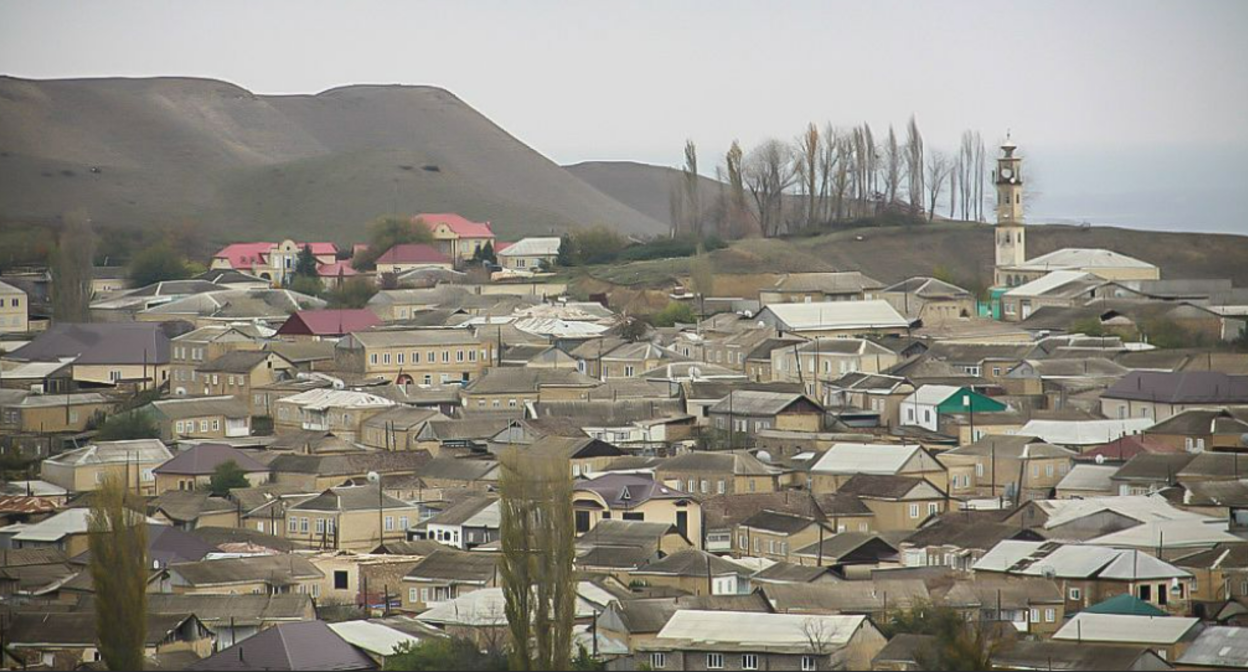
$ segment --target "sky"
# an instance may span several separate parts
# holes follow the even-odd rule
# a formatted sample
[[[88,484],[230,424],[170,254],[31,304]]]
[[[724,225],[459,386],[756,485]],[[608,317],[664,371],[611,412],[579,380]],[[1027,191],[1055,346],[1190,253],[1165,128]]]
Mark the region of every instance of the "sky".
[[[259,93],[308,93],[355,83],[429,84],[447,88],[524,142],[561,164],[589,160],[629,160],[677,165],[686,137],[696,141],[707,173],[735,138],[747,147],[769,137],[792,139],[809,122],[849,125],[869,121],[879,137],[914,114],[929,147],[953,150],[963,129],[977,129],[992,144],[1010,132],[1027,160],[1032,220],[1090,221],[1148,228],[1248,233],[1248,163],[1248,3],[1240,0],[981,2],[829,2],[645,1],[631,2],[324,2],[301,0],[187,2],[0,0],[0,73],[29,78],[180,75],[224,79]]]

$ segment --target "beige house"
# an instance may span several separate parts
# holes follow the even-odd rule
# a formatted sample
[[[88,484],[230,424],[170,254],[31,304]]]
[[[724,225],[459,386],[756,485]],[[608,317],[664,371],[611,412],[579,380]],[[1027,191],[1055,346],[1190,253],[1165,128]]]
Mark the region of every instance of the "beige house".
[[[229,352],[198,367],[195,372],[202,386],[202,390],[193,390],[208,396],[230,396],[247,405],[249,415],[261,415],[264,409],[255,407],[252,391],[256,387],[265,387],[294,376],[297,369],[292,362],[272,351],[245,350]]]
[[[356,332],[340,340],[335,349],[335,359],[341,370],[373,376],[384,376],[400,384],[411,383],[430,385],[456,383],[467,383],[480,377],[491,364],[495,355],[495,344],[477,336],[467,329],[413,329],[408,330]]]
[[[543,402],[576,400],[585,398],[590,390],[600,385],[599,381],[571,369],[542,369],[519,367],[491,368],[482,376],[464,387],[462,394],[464,408],[479,411],[508,409],[522,413],[526,404]]]
[[[734,551],[737,555],[764,558],[779,562],[792,562],[797,560],[791,555],[798,550],[819,542],[835,533],[825,522],[808,516],[768,510],[761,510],[737,525],[733,535],[735,540]]]
[[[876,531],[889,532],[918,529],[924,521],[947,510],[949,500],[945,493],[923,478],[888,475],[859,474],[852,477],[841,486],[837,493],[857,496],[874,514],[873,521]]]
[[[0,280],[0,333],[8,332],[13,333],[23,333],[29,331],[28,314],[29,309],[28,298],[24,291]]]
[[[808,338],[824,337],[843,338],[874,335],[905,335],[913,323],[895,310],[891,304],[882,300],[864,300],[860,301],[829,301],[806,303],[774,303],[767,306],[754,317],[755,321],[763,327],[769,327],[785,334],[794,334]]]
[[[273,401],[275,427],[279,433],[283,431],[304,430],[330,431],[340,438],[350,441],[361,435],[362,424],[369,418],[396,405],[393,400],[367,393],[348,390],[328,389],[315,389]]]
[[[401,609],[410,612],[420,612],[483,588],[494,587],[499,584],[498,555],[493,553],[459,551],[449,547],[444,550],[437,550],[417,562],[402,579]]]
[[[139,389],[150,389],[164,384],[169,378],[170,342],[158,324],[129,322],[93,323],[62,323],[54,324],[28,344],[5,355],[6,360],[29,362],[73,361],[73,378],[75,382],[101,386],[127,386]]]
[[[764,463],[747,451],[743,450],[727,451],[702,451],[690,452],[667,459],[657,465],[654,472],[656,477],[670,487],[701,496],[763,492],[773,492],[780,489],[783,470]]]
[[[259,594],[268,595],[290,593],[306,594],[318,598],[324,575],[305,556],[298,554],[280,554],[217,559],[172,564],[167,567],[171,591],[175,594],[231,594],[236,595]]]
[[[230,352],[242,350],[260,350],[264,345],[250,328],[222,325],[208,325],[179,336],[171,340],[170,357],[170,393],[179,396],[210,393],[204,391],[205,385],[197,372],[198,368]]]
[[[943,324],[976,315],[976,299],[968,290],[932,277],[914,277],[882,289],[878,296],[887,301],[903,316],[920,321],[927,326]]]
[[[783,276],[772,287],[759,291],[759,301],[764,306],[780,303],[815,303],[835,301],[855,301],[876,299],[879,291],[885,287],[882,283],[856,271],[842,272],[790,273]]]
[[[250,412],[245,402],[232,396],[210,396],[206,397],[187,397],[156,400],[133,412],[147,414],[157,422],[162,440],[173,441],[183,438],[219,439],[250,436]]]
[[[269,480],[269,469],[248,454],[226,444],[210,443],[200,443],[184,451],[152,470],[156,478],[156,494],[159,495],[171,490],[193,491],[207,488],[215,471],[220,465],[231,462],[244,472],[246,478],[251,486],[260,486]]]
[[[896,353],[874,342],[864,339],[830,338],[816,338],[801,344],[772,350],[771,355],[772,380],[803,384],[805,393],[815,399],[826,399],[834,382],[848,374],[860,372],[873,374],[880,373],[896,364],[900,359]]]
[[[615,519],[663,523],[674,526],[679,533],[693,542],[695,548],[701,548],[702,515],[699,502],[683,491],[671,488],[647,476],[628,474],[608,474],[592,479],[578,482],[573,493],[573,502],[576,532],[581,535],[591,530],[602,520]]]
[[[860,474],[888,476],[900,476],[923,479],[943,490],[948,484],[947,470],[934,456],[920,445],[851,443],[847,442],[838,442],[826,449],[811,468],[808,488],[815,494],[837,492],[849,480]]]
[[[948,469],[951,494],[958,497],[1005,497],[1013,501],[1046,496],[1070,471],[1076,452],[1047,443],[1035,437],[1015,435],[986,435],[974,443],[943,452],[936,458]]]
[[[996,285],[1001,286],[1019,286],[1040,278],[1054,271],[1075,271],[1094,275],[1105,280],[1125,281],[1134,280],[1160,280],[1160,269],[1155,265],[1107,249],[1085,248],[1064,248],[1015,264],[1000,264],[996,271]]]
[[[533,237],[522,239],[495,252],[500,265],[508,269],[523,271],[537,271],[552,268],[556,261],[561,243],[560,237]]]
[[[154,470],[172,458],[170,451],[159,439],[142,439],[138,440],[99,442],[46,459],[42,464],[42,479],[72,492],[84,492],[98,489],[106,479],[115,478],[124,483],[133,491],[148,495],[156,494],[156,481]]]
[[[1,390],[0,395],[0,434],[22,433],[46,434],[84,431],[92,421],[98,421],[117,407],[118,402],[99,393],[93,392],[42,395],[13,390]]]
[[[404,541],[407,537],[407,530],[420,521],[420,508],[386,495],[375,486],[347,486],[328,489],[316,496],[286,508],[282,536],[309,548],[345,550],[364,552],[377,548],[387,541]]]
[[[469,260],[488,243],[494,245],[495,237],[490,222],[474,222],[454,213],[423,213],[412,219],[423,224],[431,231],[435,247],[444,254],[456,260]]]

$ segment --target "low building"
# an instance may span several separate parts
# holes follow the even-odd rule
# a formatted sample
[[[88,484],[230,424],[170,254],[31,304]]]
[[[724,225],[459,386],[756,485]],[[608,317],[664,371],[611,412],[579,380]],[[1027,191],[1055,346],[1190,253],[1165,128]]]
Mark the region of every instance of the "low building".
[[[1160,422],[1186,410],[1248,405],[1248,375],[1236,375],[1212,371],[1159,372],[1144,371],[1132,371],[1101,394],[1101,413],[1108,418],[1140,418]]]
[[[733,390],[723,399],[710,407],[707,411],[712,429],[723,438],[723,443],[730,447],[752,445],[754,436],[759,432],[772,429],[814,432],[822,429],[824,410],[818,403],[804,394],[750,390]]]
[[[783,303],[814,303],[844,301],[859,301],[876,299],[884,288],[882,283],[857,271],[835,272],[788,273],[776,281],[772,287],[759,290],[759,301],[764,306]]]
[[[778,303],[767,306],[755,316],[756,321],[779,332],[795,334],[809,338],[820,337],[846,337],[876,335],[905,335],[911,326],[911,322],[899,314],[888,302],[879,300],[801,303]]]
[[[246,401],[231,395],[223,396],[187,397],[155,400],[133,412],[147,415],[155,421],[159,429],[161,439],[170,442],[185,438],[218,439],[245,437],[250,435],[251,414]]]
[[[42,478],[48,482],[73,492],[85,492],[98,489],[107,479],[113,478],[126,485],[129,490],[148,495],[157,494],[154,470],[172,458],[170,451],[161,441],[154,439],[135,440],[99,442],[46,459],[42,465]]]
[[[299,311],[291,315],[278,329],[275,336],[289,340],[333,340],[354,332],[364,330],[382,324],[381,319],[372,311],[366,308],[358,309],[332,309]]]
[[[401,610],[412,612],[421,612],[475,591],[499,585],[498,555],[491,553],[474,553],[448,549],[435,551],[417,562],[403,578],[403,585]]]
[[[350,441],[361,435],[362,424],[374,415],[395,406],[396,402],[370,393],[335,389],[315,389],[273,401],[275,427],[278,431],[307,430],[330,431],[340,438]]]
[[[202,389],[191,389],[192,394],[197,392],[207,397],[216,396],[230,396],[247,405],[250,415],[260,415],[264,409],[256,404],[252,391],[256,388],[265,388],[279,382],[293,378],[296,372],[296,365],[277,353],[271,351],[237,350],[223,355],[200,366],[194,371]]]
[[[253,487],[267,483],[269,476],[269,468],[246,453],[226,444],[212,443],[198,443],[152,470],[156,479],[156,495],[172,490],[192,491],[207,488],[216,470],[223,464],[234,463]]]
[[[117,407],[119,401],[96,392],[87,392],[60,394],[37,394],[14,390],[0,389],[0,434],[33,434],[44,435],[69,432],[80,432],[100,421]]]
[[[687,492],[703,496],[760,492],[773,492],[780,489],[784,470],[765,463],[746,450],[710,451],[690,452],[670,458],[658,464],[654,472],[656,477],[672,487],[682,488]]]
[[[633,664],[656,670],[744,669],[795,669],[809,670],[832,669],[869,669],[872,660],[886,644],[886,639],[866,616],[764,613],[683,609],[675,612],[653,639],[636,645]]]
[[[561,244],[561,237],[531,237],[522,239],[496,251],[496,255],[500,265],[508,269],[524,271],[540,271],[552,268],[556,262]]]
[[[19,288],[0,280],[0,332],[11,333],[24,333],[30,330],[28,321],[29,305],[28,298],[25,292]]]
[[[377,548],[387,541],[401,541],[406,539],[408,532],[420,519],[420,507],[397,499],[386,494],[376,486],[347,486],[327,489],[319,494],[285,507],[285,523],[281,536],[310,548],[344,550],[362,552]]]
[[[276,554],[214,559],[172,564],[167,567],[170,590],[175,594],[261,594],[270,595],[294,593],[319,597],[321,582],[325,575],[304,556],[297,554]]]
[[[399,330],[364,331],[353,333],[339,340],[335,350],[335,361],[341,370],[373,376],[383,376],[399,384],[420,384],[427,385],[457,383],[468,383],[479,378],[491,364],[495,355],[495,344],[478,336],[468,329],[413,329]]]
[[[76,383],[84,385],[110,386],[129,385],[143,389],[159,387],[168,381],[170,357],[170,342],[159,324],[133,322],[83,324],[75,323],[62,323],[54,324],[28,344],[4,355],[6,360],[51,362],[64,361],[66,357],[73,359],[73,378]]]
[[[1036,497],[1046,498],[1070,471],[1077,452],[1030,437],[1029,435],[986,435],[972,444],[942,452],[937,459],[948,469],[951,486],[950,493],[958,497],[1005,497],[1015,502]]]
[[[918,529],[923,522],[946,511],[949,504],[948,495],[924,478],[893,475],[869,474],[856,474],[839,487],[837,494],[858,497],[874,514],[873,523],[875,531],[886,532]]]
[[[395,245],[383,253],[376,261],[376,268],[378,273],[383,274],[387,273],[398,274],[415,269],[432,268],[452,269],[455,265],[453,259],[430,244],[410,243],[403,243]]]
[[[609,474],[579,482],[574,485],[573,503],[576,533],[582,534],[591,530],[603,520],[616,519],[662,523],[672,525],[683,536],[693,542],[696,548],[701,548],[701,538],[699,532],[702,528],[701,506],[692,496],[678,489],[671,488],[647,476],[628,474]]]
[[[1132,646],[1147,647],[1154,650],[1163,661],[1177,661],[1197,638],[1202,629],[1199,619],[1195,618],[1175,616],[1160,618],[1141,616],[1082,612],[1075,615],[1053,635],[1053,641],[1122,646]]]

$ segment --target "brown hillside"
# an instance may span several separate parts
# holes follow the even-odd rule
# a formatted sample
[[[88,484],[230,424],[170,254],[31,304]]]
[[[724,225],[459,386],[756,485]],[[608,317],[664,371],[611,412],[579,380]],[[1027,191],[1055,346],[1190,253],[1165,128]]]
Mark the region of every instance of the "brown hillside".
[[[203,224],[215,241],[255,235],[325,238],[346,242],[360,238],[364,223],[387,212],[456,211],[473,219],[492,220],[503,237],[603,223],[633,234],[663,234],[666,225],[618,202],[575,177],[513,137],[452,94],[434,87],[352,86],[304,96],[263,96],[224,82],[185,78],[56,80],[34,81],[0,76],[0,221],[49,219],[80,205],[102,224],[140,226],[189,220]]]

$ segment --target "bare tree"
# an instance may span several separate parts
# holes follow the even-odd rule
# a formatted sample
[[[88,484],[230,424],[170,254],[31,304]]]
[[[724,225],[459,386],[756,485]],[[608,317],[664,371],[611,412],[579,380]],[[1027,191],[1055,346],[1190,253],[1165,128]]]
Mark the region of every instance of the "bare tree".
[[[984,198],[986,158],[985,147],[980,134],[977,130],[974,134],[974,151],[973,155],[975,188],[974,192],[976,219],[981,222],[985,220],[983,208]]]
[[[669,215],[671,223],[671,236],[674,237],[679,234],[684,232],[685,216],[685,192],[682,179],[678,177],[672,181],[669,190]]]
[[[893,126],[890,124],[886,143],[884,147],[884,199],[887,206],[895,204],[902,176],[903,164],[903,159]]]
[[[802,189],[805,203],[804,226],[813,226],[816,221],[816,207],[820,183],[819,176],[821,149],[821,142],[819,132],[814,122],[808,124],[806,131],[796,139],[794,153],[796,157],[795,166],[796,178]]]
[[[924,186],[924,151],[923,140],[918,128],[916,119],[912,114],[907,127],[906,150],[906,160],[908,199],[912,209],[917,212],[921,211],[925,191]]]
[[[51,269],[52,281],[53,317],[58,322],[90,322],[89,307],[92,291],[95,238],[90,220],[85,210],[77,209],[65,214],[52,257]]]
[[[686,143],[684,152],[685,158],[685,163],[682,169],[682,174],[684,186],[685,213],[688,223],[687,230],[697,236],[702,236],[702,206],[699,190],[700,182],[696,146],[690,138]]]
[[[844,654],[844,648],[835,644],[838,635],[836,627],[831,625],[826,619],[812,617],[805,620],[802,626],[809,650],[818,659],[824,659],[828,665],[816,665],[817,669],[827,669],[836,670],[847,669]]]
[[[746,237],[753,229],[753,225],[745,195],[743,157],[743,152],[738,141],[734,140],[725,157],[725,168],[728,178],[728,207],[726,217],[731,238]]]
[[[928,154],[926,170],[925,183],[927,187],[929,203],[928,208],[928,218],[930,222],[934,217],[937,202],[944,188],[946,178],[950,170],[949,158],[942,152],[935,150]]]
[[[500,572],[507,622],[511,637],[511,670],[569,670],[570,663],[576,587],[574,571],[574,525],[570,461],[565,457],[536,445],[526,448],[510,448],[499,455],[501,469],[500,492],[502,558]]]
[[[845,205],[846,198],[851,194],[854,171],[854,146],[852,133],[841,133],[836,139],[836,154],[837,158],[831,183],[835,207],[835,213],[833,219],[840,220],[848,215]]]
[[[787,144],[775,139],[769,139],[752,149],[743,164],[742,176],[754,202],[761,232],[766,238],[778,235],[784,222],[783,215],[783,194],[793,183],[795,178],[791,149]]]
[[[830,122],[825,125],[821,140],[819,163],[820,184],[819,189],[819,219],[825,222],[833,220],[834,215],[831,209],[831,203],[833,175],[839,164],[839,155],[838,151],[839,133]]]

